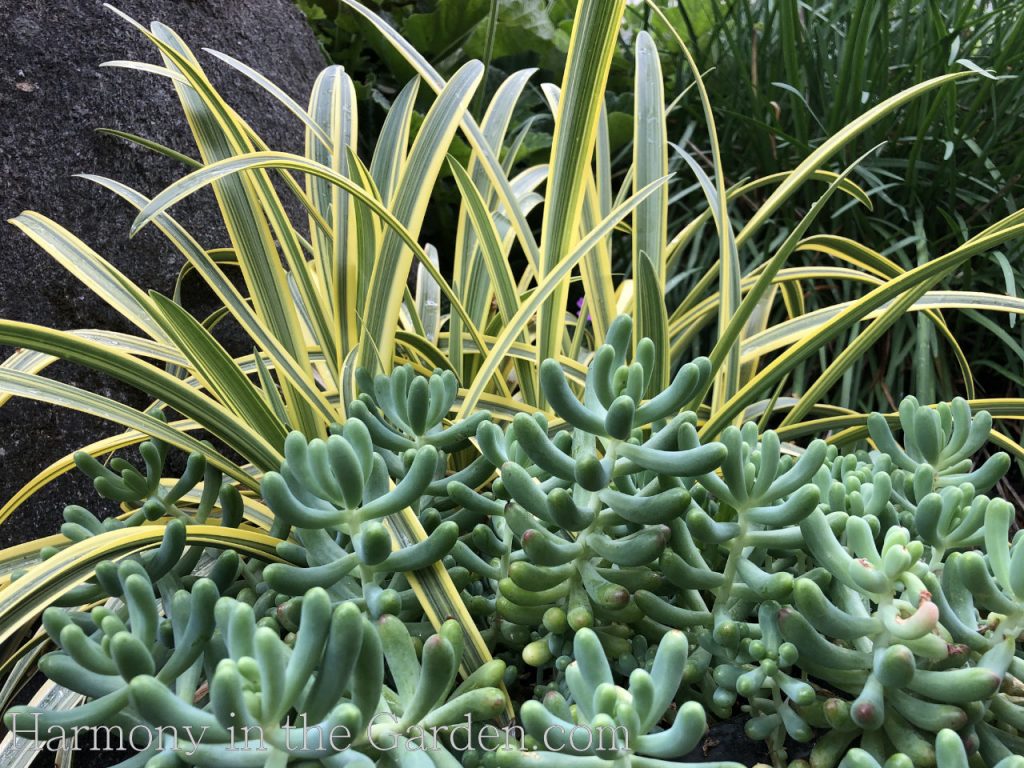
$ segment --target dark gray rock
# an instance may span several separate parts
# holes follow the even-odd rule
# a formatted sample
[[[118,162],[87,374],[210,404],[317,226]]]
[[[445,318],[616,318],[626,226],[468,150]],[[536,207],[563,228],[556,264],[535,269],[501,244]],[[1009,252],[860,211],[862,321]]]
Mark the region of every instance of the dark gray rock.
[[[139,134],[196,157],[194,144],[169,82],[151,75],[98,66],[115,58],[159,62],[153,46],[97,0],[0,1],[0,217],[4,222],[24,210],[37,210],[71,230],[144,288],[170,293],[181,262],[175,250],[154,230],[126,239],[133,212],[110,194],[72,175],[83,171],[118,179],[151,196],[185,172],[183,166],[94,131],[102,126]],[[274,149],[301,151],[303,131],[298,121],[253,84],[200,50],[208,46],[253,65],[303,104],[325,60],[301,14],[289,0],[120,0],[116,5],[145,25],[156,19],[175,29],[195,52],[217,87]],[[129,331],[131,327],[11,225],[0,223],[0,317],[66,329],[95,327]],[[51,461],[119,428],[69,411],[14,399],[0,410],[0,504]],[[0,528],[0,546],[53,532],[60,523],[60,512],[68,502],[97,506],[89,483],[69,478],[55,483]],[[204,246],[215,247],[227,244],[212,196],[206,193],[175,208],[175,214]],[[146,404],[145,396],[86,371],[60,364],[50,374],[138,407]],[[12,350],[0,347],[3,358]]]

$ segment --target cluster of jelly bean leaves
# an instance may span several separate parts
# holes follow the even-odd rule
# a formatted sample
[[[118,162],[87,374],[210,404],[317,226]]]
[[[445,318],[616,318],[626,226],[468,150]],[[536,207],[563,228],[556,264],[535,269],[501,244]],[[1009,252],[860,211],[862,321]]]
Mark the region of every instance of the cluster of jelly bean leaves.
[[[765,741],[773,764],[787,765],[787,743],[813,742],[803,766],[1022,766],[1024,757],[1024,534],[1010,539],[1012,505],[987,495],[1009,466],[1003,453],[975,466],[972,458],[989,439],[991,417],[960,400],[932,408],[905,398],[896,424],[875,413],[867,422],[873,448],[845,454],[817,439],[800,449],[749,422],[701,444],[693,404],[707,391],[712,366],[703,358],[684,365],[663,392],[650,392],[654,346],[646,338],[632,346],[629,318],[619,318],[588,368],[581,402],[554,360],[540,367],[541,387],[557,419],[522,412],[503,428],[485,412],[451,423],[458,387],[450,372],[421,377],[407,367],[360,381],[362,394],[327,440],[288,436],[283,466],[262,479],[262,500],[271,510],[281,563],[186,543],[187,525],[243,525],[246,500],[196,453],[178,481],[160,481],[167,449],[153,440],[140,446],[144,465],[77,457],[100,494],[123,505],[124,515],[101,520],[80,506],[67,507],[62,532],[72,542],[149,520],[170,519],[158,550],[99,565],[94,578],[64,595],[42,615],[44,630],[57,648],[38,663],[47,678],[89,700],[69,709],[12,708],[5,716],[9,728],[31,715],[34,731],[100,725],[142,729],[156,737],[124,766],[476,766],[666,766],[700,745],[709,719],[744,714],[747,736]],[[436,630],[420,606],[408,575],[439,562],[447,569],[494,657],[462,680],[464,633],[452,619]],[[429,535],[420,543],[398,547],[386,519],[410,507]],[[516,720],[504,719],[509,696]]]

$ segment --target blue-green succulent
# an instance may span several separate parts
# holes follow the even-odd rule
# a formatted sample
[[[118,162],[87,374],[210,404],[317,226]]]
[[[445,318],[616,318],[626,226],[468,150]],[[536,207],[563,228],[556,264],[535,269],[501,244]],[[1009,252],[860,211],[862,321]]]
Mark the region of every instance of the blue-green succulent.
[[[261,509],[195,456],[178,482],[160,481],[166,449],[154,441],[142,446],[143,471],[123,461],[78,460],[100,493],[122,505],[123,515],[102,521],[80,507],[69,507],[63,532],[69,543],[116,528],[171,518],[158,549],[99,564],[90,579],[59,596],[41,618],[47,641],[56,646],[39,664],[52,681],[91,700],[68,710],[11,709],[6,722],[37,713],[44,724],[136,726],[155,736],[152,746],[123,766],[541,766],[656,768],[692,751],[707,731],[707,717],[743,716],[745,731],[778,767],[789,763],[794,742],[808,744],[793,767],[1018,766],[1024,744],[1024,532],[1011,537],[1013,507],[992,493],[1009,462],[998,452],[976,465],[974,456],[988,440],[992,419],[961,400],[931,408],[907,397],[895,418],[874,414],[867,421],[868,444],[846,450],[819,438],[798,446],[756,423],[735,424],[706,440],[702,412],[691,410],[712,379],[712,365],[703,357],[681,366],[664,391],[653,391],[654,347],[646,338],[633,343],[629,318],[616,320],[577,389],[556,360],[541,365],[539,385],[552,410],[451,418],[460,390],[451,371],[422,376],[407,366],[373,378],[361,373],[349,420],[324,439],[288,434],[279,468],[262,476],[260,498],[273,515],[261,521],[277,540],[276,561],[188,542],[188,527],[217,521],[236,528]],[[457,684],[466,646],[460,623],[425,611],[412,576],[438,564],[446,570],[493,658]],[[232,733],[248,728],[265,736],[265,752],[231,750]],[[189,725],[208,728],[200,746],[156,734]],[[425,535],[411,543],[395,520],[411,513]],[[333,730],[350,734],[333,742],[318,737]],[[437,748],[422,748],[429,731]]]

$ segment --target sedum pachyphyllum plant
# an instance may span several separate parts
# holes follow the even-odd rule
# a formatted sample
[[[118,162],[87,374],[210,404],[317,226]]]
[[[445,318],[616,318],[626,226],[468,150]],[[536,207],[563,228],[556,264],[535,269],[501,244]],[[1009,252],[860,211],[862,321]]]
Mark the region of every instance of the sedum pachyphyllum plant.
[[[175,89],[195,136],[199,159],[123,134],[186,164],[189,173],[152,199],[114,180],[89,177],[138,211],[132,230],[156,225],[223,304],[211,317],[197,319],[183,308],[181,282],[171,297],[142,290],[57,222],[28,211],[13,223],[136,326],[138,335],[96,330],[68,332],[0,319],[0,342],[20,349],[0,366],[0,399],[28,397],[101,416],[129,430],[84,447],[46,468],[0,510],[4,520],[45,483],[77,466],[122,513],[104,520],[82,506],[68,506],[61,534],[0,552],[0,636],[8,737],[0,747],[3,766],[29,766],[47,729],[108,726],[151,736],[124,766],[562,765],[655,768],[683,756],[702,740],[708,719],[740,714],[775,766],[787,764],[793,741],[811,743],[810,765],[1018,765],[1023,740],[1024,543],[1010,539],[1011,507],[992,493],[1009,462],[1005,454],[974,460],[986,442],[1022,455],[994,421],[1024,415],[1021,400],[975,400],[969,364],[940,315],[957,306],[1021,313],[1022,303],[1009,297],[932,289],[974,257],[1024,232],[1018,213],[909,272],[849,239],[809,232],[836,192],[868,205],[866,193],[826,165],[868,126],[920,95],[980,74],[954,71],[882,101],[822,144],[790,173],[726,186],[709,98],[691,55],[681,47],[708,123],[710,168],[682,152],[708,201],[680,231],[669,231],[667,101],[651,38],[637,36],[633,171],[614,188],[602,96],[626,0],[579,2],[563,84],[541,86],[555,117],[550,162],[519,168],[515,105],[533,73],[518,72],[499,85],[479,122],[468,111],[486,68],[470,61],[447,81],[368,9],[347,0],[418,73],[395,101],[374,148],[358,147],[353,83],[338,66],[325,69],[304,107],[236,59],[212,54],[265,87],[306,128],[305,154],[273,152],[211,86],[197,58],[168,27],[134,25],[160,52],[161,65],[120,63],[163,78]],[[912,310],[928,318],[960,367],[967,399],[933,406],[906,399],[897,414],[856,414],[828,407],[828,393],[867,348]],[[451,172],[462,197],[451,270],[418,237],[440,173]],[[141,411],[41,375],[58,358],[97,369],[151,394],[153,405]],[[223,213],[227,242],[199,244],[169,213],[173,203],[210,186]],[[705,226],[718,233],[719,259],[677,306],[665,304],[671,272]],[[771,248],[759,237],[801,184],[822,184],[822,195]],[[803,314],[801,285],[823,279],[850,282],[860,299]],[[253,353],[232,358],[214,334],[228,316],[250,337]],[[746,221],[730,204],[754,185],[775,189]],[[38,668],[49,678],[25,709],[8,706]],[[797,366],[819,366],[813,386],[799,393],[786,389]],[[789,266],[796,252],[838,257],[843,266]],[[616,282],[610,258],[626,243],[631,276]],[[189,454],[181,477],[164,476],[168,451]],[[471,149],[465,162],[447,154],[457,133]],[[584,289],[580,314],[567,311],[576,277]],[[141,465],[111,454],[138,445]],[[542,205],[538,232],[527,218]]]
[[[906,398],[896,431],[877,413],[867,423],[876,449],[843,453],[817,439],[792,456],[772,430],[729,426],[717,441],[701,441],[687,403],[711,374],[705,357],[682,366],[666,390],[652,390],[651,341],[643,338],[631,354],[631,319],[617,318],[587,373],[582,399],[575,397],[560,366],[542,365],[541,388],[563,428],[552,432],[543,413],[521,414],[503,428],[486,413],[445,425],[453,400],[450,372],[423,377],[402,366],[389,375],[358,375],[366,388],[326,439],[289,433],[281,466],[260,481],[272,533],[252,535],[249,550],[230,538],[245,535],[244,501],[197,452],[173,485],[158,481],[165,448],[155,440],[142,444],[146,475],[125,461],[110,469],[79,453],[99,492],[129,510],[114,522],[102,522],[82,507],[68,506],[62,533],[72,543],[42,552],[44,568],[113,533],[147,532],[149,520],[166,518],[156,550],[95,563],[84,583],[60,590],[42,614],[42,630],[23,649],[49,679],[60,706],[12,706],[5,715],[13,764],[23,759],[16,746],[99,728],[128,732],[140,752],[121,766],[538,766],[662,768],[700,745],[712,716],[746,713],[745,730],[777,766],[1020,766],[1024,757],[1024,533],[1010,540],[1011,504],[985,495],[1007,470],[1008,456],[999,452],[976,466],[972,455],[988,438],[992,418],[961,400],[931,408]],[[430,617],[413,574],[429,573],[441,567],[480,634],[486,661],[474,657],[458,619]],[[382,521],[409,509],[424,535],[404,543]],[[471,452],[467,468],[451,474],[445,454]],[[793,742],[811,743],[808,760],[787,761]],[[34,578],[31,570],[13,575],[12,590]]]

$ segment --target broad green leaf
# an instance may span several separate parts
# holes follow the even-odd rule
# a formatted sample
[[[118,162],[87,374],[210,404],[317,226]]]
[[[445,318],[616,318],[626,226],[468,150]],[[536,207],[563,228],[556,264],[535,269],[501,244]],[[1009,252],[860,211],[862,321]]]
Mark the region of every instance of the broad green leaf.
[[[156,438],[187,452],[199,452],[214,466],[246,487],[258,490],[258,481],[210,446],[170,426],[166,422],[102,396],[42,377],[0,369],[0,389],[13,395],[80,411],[121,425]]]
[[[465,40],[476,26],[487,19],[490,0],[439,0],[429,12],[412,13],[402,24],[403,35],[408,42],[425,55],[435,59],[451,53],[453,45]]]
[[[666,281],[665,264],[666,232],[668,213],[668,191],[667,186],[637,207],[633,212],[632,274],[638,282],[638,298],[647,298],[643,301],[637,301],[634,307],[634,350],[637,341],[643,337],[664,341],[667,336],[667,320],[663,297]],[[668,148],[662,72],[658,50],[652,37],[645,31],[638,35],[636,43],[633,161],[633,191],[668,173]],[[652,386],[660,390],[668,385],[669,370],[666,346],[659,346],[660,353],[652,380]],[[645,258],[649,264],[645,267],[641,263]],[[654,280],[650,285],[644,285],[646,280]]]
[[[496,154],[491,148],[479,127],[468,111],[462,117],[462,128],[471,147],[480,159],[506,210],[513,230],[522,247],[531,268],[536,272],[540,261],[540,251],[524,213],[517,204],[506,175]],[[368,20],[394,50],[407,61],[429,87],[436,93],[440,93],[445,86],[445,81],[423,56],[378,15],[356,0],[340,0],[346,5]]]
[[[160,369],[124,354],[113,352],[110,348],[64,332],[12,321],[0,320],[0,344],[22,345],[107,374],[142,391],[161,399],[184,416],[195,420],[257,466],[263,468],[276,468],[282,459],[281,454],[266,440],[222,406]],[[19,382],[31,390],[31,386],[43,387],[41,377],[0,369],[4,388],[14,382]],[[70,389],[84,397],[96,397],[98,402],[113,402],[81,390]],[[128,426],[145,431],[138,426],[121,421]],[[220,462],[227,461],[218,455]]]
[[[542,279],[536,288],[521,305],[512,320],[506,324],[490,348],[488,355],[470,386],[459,409],[457,418],[464,418],[473,412],[481,398],[487,382],[494,374],[511,348],[516,338],[520,336],[542,304],[568,277],[577,264],[590,249],[625,217],[629,215],[635,206],[666,182],[666,178],[653,182],[613,210],[599,225],[580,241],[573,251],[559,263],[555,270]]]
[[[471,61],[459,70],[438,96],[421,125],[413,144],[391,207],[395,217],[407,228],[413,239],[417,238],[430,198],[430,193],[452,140],[482,75],[482,65]],[[382,366],[387,373],[392,363],[394,340],[402,294],[413,256],[394,229],[388,229],[378,253],[370,280],[359,344],[360,365],[372,369]],[[379,347],[376,354],[370,339]]]
[[[726,338],[740,301],[740,283],[741,275],[738,252],[739,238],[734,234],[728,212],[728,198],[725,180],[725,173],[714,115],[703,77],[687,45],[659,8],[652,4],[651,8],[662,22],[668,27],[683,54],[694,77],[709,135],[714,184],[713,188],[701,169],[698,175],[711,209],[718,233],[721,306],[718,319],[718,340]],[[713,381],[712,392],[712,410],[716,409],[733,395],[739,386],[740,365],[737,346],[730,344],[724,348],[725,355]],[[695,172],[700,167],[690,163]],[[683,153],[684,159],[689,156]]]
[[[574,248],[578,240],[584,197],[584,182],[593,159],[598,123],[611,61],[625,6],[625,0],[607,0],[601,3],[578,3],[555,122],[549,176],[543,215],[538,280],[546,280]],[[565,340],[563,319],[568,291],[568,281],[552,285],[552,293],[541,306],[537,317],[538,337],[538,367],[542,360],[560,355]]]
[[[771,385],[794,368],[798,363],[859,321],[872,311],[881,308],[891,301],[903,307],[909,296],[913,298],[910,305],[939,281],[975,255],[1024,233],[1024,223],[1002,228],[994,227],[991,232],[974,237],[955,250],[905,273],[880,286],[852,304],[816,333],[802,337],[752,379],[702,427],[701,432],[705,437],[715,435],[740,413],[746,403],[760,390]],[[884,322],[891,324],[896,318],[890,314]]]
[[[468,205],[464,201],[459,210],[453,266],[453,286],[460,296],[470,316],[479,327],[485,323],[490,310],[493,293],[491,283],[486,279],[487,267],[478,255],[480,247],[475,230],[470,224]],[[482,135],[496,155],[500,153],[514,109],[530,77],[536,70],[526,69],[514,73],[501,84],[492,99],[484,116],[481,127]],[[499,199],[476,152],[472,154],[467,171],[488,211],[492,211]],[[450,338],[449,355],[456,372],[462,373],[462,320],[457,314],[450,318]],[[513,144],[506,159],[515,157],[516,150]],[[499,243],[504,239],[499,235]]]
[[[465,320],[467,330],[477,343],[484,347],[479,332],[469,320],[467,314],[445,278],[436,270],[426,253],[413,236],[397,218],[373,195],[350,179],[337,175],[327,168],[300,156],[274,152],[259,152],[214,163],[177,181],[154,198],[140,212],[136,222],[141,227],[151,220],[158,222],[165,217],[164,209],[217,179],[252,167],[272,167],[299,171],[325,179],[349,192],[381,218],[419,261],[438,284],[455,311]]]
[[[216,339],[179,305],[155,292],[151,292],[151,299],[165,330],[190,361],[190,366],[209,391],[225,406],[254,429],[278,451],[283,450],[284,439],[288,431],[258,390]]]
[[[157,342],[167,342],[168,338],[157,322],[152,319],[149,299],[144,292],[112,265],[63,227],[38,213],[25,212],[10,221],[85,285],[89,290]]]
[[[164,534],[162,525],[151,525],[110,531],[73,544],[30,569],[20,578],[0,591],[0,642],[4,642],[25,623],[30,621],[55,600],[92,576],[98,563],[104,560],[116,559],[157,546],[161,543]],[[235,550],[271,562],[279,561],[275,548],[279,540],[262,533],[247,530],[208,525],[194,525],[186,527],[186,540],[190,543]]]
[[[307,176],[306,193],[319,214],[330,226],[328,232],[314,226],[311,220],[311,240],[319,279],[336,327],[333,370],[339,370],[343,359],[356,344],[358,339],[359,282],[361,265],[358,256],[358,235],[353,202],[345,191],[317,177]],[[309,113],[313,127],[307,127],[305,153],[309,159],[331,168],[336,174],[354,176],[349,167],[349,150],[355,148],[358,132],[355,85],[341,67],[333,66],[325,69],[317,79],[310,98]]]

